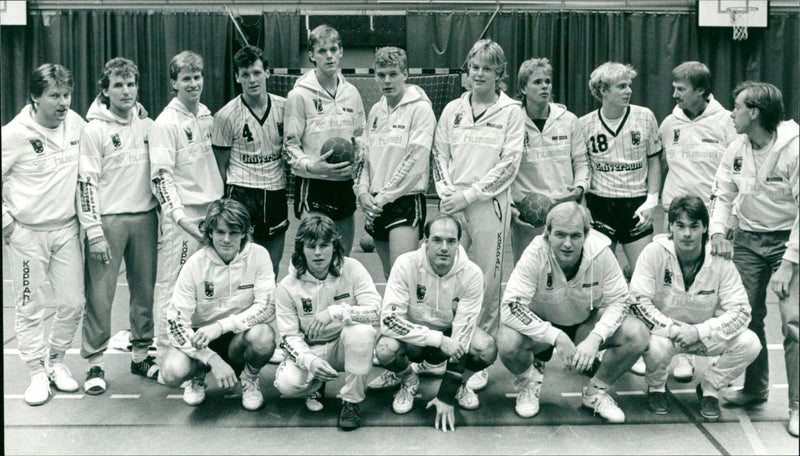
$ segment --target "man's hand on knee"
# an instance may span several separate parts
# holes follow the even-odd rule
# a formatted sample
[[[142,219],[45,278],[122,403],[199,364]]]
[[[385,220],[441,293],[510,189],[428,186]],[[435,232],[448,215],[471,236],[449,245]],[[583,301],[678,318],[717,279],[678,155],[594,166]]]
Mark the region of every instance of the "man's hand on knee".
[[[234,371],[229,364],[224,361],[219,355],[216,354],[210,358],[208,363],[211,368],[212,373],[216,379],[220,388],[231,388],[237,384],[238,380]]]

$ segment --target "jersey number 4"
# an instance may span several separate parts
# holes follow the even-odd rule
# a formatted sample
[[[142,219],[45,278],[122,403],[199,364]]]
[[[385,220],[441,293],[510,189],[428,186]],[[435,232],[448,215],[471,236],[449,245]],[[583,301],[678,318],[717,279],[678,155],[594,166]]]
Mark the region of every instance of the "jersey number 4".
[[[247,124],[245,124],[243,128],[242,135],[244,139],[248,142],[252,142],[254,141],[252,133]]]
[[[606,135],[601,133],[595,136],[590,137],[592,152],[593,153],[605,152],[608,148],[608,143]]]

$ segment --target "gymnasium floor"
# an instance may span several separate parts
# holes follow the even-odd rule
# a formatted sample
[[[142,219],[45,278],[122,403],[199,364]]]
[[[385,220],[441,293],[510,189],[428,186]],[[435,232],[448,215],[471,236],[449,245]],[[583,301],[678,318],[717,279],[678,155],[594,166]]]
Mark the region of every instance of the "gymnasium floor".
[[[370,392],[363,406],[364,427],[348,434],[337,429],[338,401],[333,397],[340,383],[328,384],[326,408],[316,415],[306,411],[301,400],[279,399],[272,382],[276,365],[270,364],[260,374],[266,405],[256,412],[245,411],[240,404],[240,390],[220,391],[210,377],[207,402],[196,408],[186,406],[181,399],[182,389],[170,389],[128,373],[129,353],[110,349],[106,360],[109,390],[102,396],[58,393],[42,407],[27,407],[22,398],[29,377],[19,357],[13,326],[14,310],[6,258],[4,254],[3,323],[4,454],[448,454],[798,454],[798,441],[785,431],[787,393],[777,305],[774,296],[768,301],[767,331],[771,366],[771,396],[765,405],[744,411],[723,407],[721,421],[706,424],[696,411],[698,402],[694,392],[696,381],[686,384],[669,381],[671,413],[663,416],[652,415],[644,407],[644,379],[628,372],[615,386],[616,396],[628,418],[625,425],[606,425],[581,407],[579,393],[587,378],[566,373],[556,360],[548,364],[538,417],[523,421],[513,413],[512,376],[498,361],[493,367],[489,388],[479,393],[481,407],[475,411],[458,411],[456,433],[442,433],[433,429],[433,415],[423,408],[434,394],[439,380],[424,378],[413,412],[400,417],[391,411],[392,392]],[[113,316],[113,333],[127,329],[127,287],[121,274]],[[385,283],[376,253],[363,253],[356,244],[352,255],[365,264],[382,293]],[[86,366],[74,347],[65,361],[81,384]],[[285,275],[297,221],[292,220],[280,275]],[[511,273],[511,253],[508,247],[504,265],[504,278]],[[706,361],[698,359],[697,373],[704,371]],[[80,347],[80,330],[73,346]],[[371,378],[382,371],[375,366]],[[364,235],[360,228],[355,240]],[[433,205],[428,214],[437,212]]]

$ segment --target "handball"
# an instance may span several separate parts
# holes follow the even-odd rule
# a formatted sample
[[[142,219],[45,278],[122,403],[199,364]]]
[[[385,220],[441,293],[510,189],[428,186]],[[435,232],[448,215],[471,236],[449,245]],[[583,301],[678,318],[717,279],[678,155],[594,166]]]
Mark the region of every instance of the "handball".
[[[370,252],[374,251],[375,247],[373,239],[369,236],[364,236],[360,238],[359,244],[363,252],[369,253]]]
[[[547,215],[554,204],[547,196],[537,193],[529,193],[519,202],[514,205],[519,211],[521,220],[536,227],[540,227],[545,225]]]
[[[334,152],[325,160],[329,163],[334,164],[345,162],[354,162],[354,152],[355,148],[353,143],[342,137],[334,137],[327,140],[323,145],[320,152],[321,155],[326,153],[331,150]]]

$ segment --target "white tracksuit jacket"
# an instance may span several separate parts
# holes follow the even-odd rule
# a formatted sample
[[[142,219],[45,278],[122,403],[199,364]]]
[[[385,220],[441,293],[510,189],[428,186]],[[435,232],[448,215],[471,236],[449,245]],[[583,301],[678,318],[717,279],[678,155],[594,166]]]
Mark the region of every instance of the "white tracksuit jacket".
[[[142,119],[138,118],[138,109],[134,108],[130,119],[122,119],[111,112],[109,108],[95,99],[86,115],[89,122],[84,129],[80,145],[80,158],[78,172],[79,201],[78,216],[82,227],[86,232],[87,240],[103,235],[101,220],[102,215],[147,212],[156,206],[157,202],[150,188],[150,164],[148,148],[148,134],[153,121],[148,118]]]
[[[298,279],[294,267],[290,266],[288,273],[279,283],[275,292],[277,324],[284,348],[300,367],[309,370],[310,364],[317,356],[309,349],[309,344],[327,343],[338,338],[343,326],[360,323],[377,326],[381,299],[368,272],[359,261],[345,256],[339,276],[328,275],[324,280],[318,280],[308,272],[303,273]],[[318,339],[308,340],[305,332],[316,314],[326,310],[328,311],[333,320],[322,332]]]
[[[796,122],[789,120],[778,124],[776,140],[768,151],[753,151],[748,137],[742,134],[734,140],[725,152],[715,178],[708,235],[725,232],[727,221],[733,208],[739,217],[739,228],[746,231],[767,232],[778,230],[792,230],[784,258],[796,264],[798,260],[797,242],[798,238],[798,205],[800,201],[800,155],[800,128]],[[761,166],[756,169],[756,157]]]
[[[522,153],[524,132],[524,114],[521,109],[521,103],[501,92],[498,100],[477,121],[473,121],[473,114],[470,102],[471,92],[467,92],[458,99],[451,101],[442,112],[436,131],[432,150],[435,181],[437,192],[440,196],[450,191],[461,190],[468,203],[480,200],[487,200],[508,189],[517,174]]]
[[[397,258],[388,279],[382,305],[381,316],[381,334],[418,346],[440,347],[444,331],[452,328],[451,337],[468,352],[483,300],[483,274],[479,267],[467,258],[466,252],[459,246],[455,262],[450,271],[444,276],[437,275],[432,269],[426,255],[425,244],[420,249],[406,253]]]
[[[728,111],[711,94],[706,109],[694,119],[690,119],[679,106],[675,106],[672,113],[665,118],[659,129],[663,149],[662,160],[665,160],[669,168],[661,195],[661,204],[666,211],[674,198],[688,194],[700,196],[708,207],[714,178],[724,151],[737,135]]]
[[[176,222],[185,216],[184,205],[202,206],[221,198],[223,194],[223,185],[213,152],[210,138],[213,125],[213,118],[206,105],[200,104],[197,116],[193,115],[176,97],[172,99],[153,123],[149,137],[149,150],[153,191],[158,199],[164,214]]]
[[[294,174],[301,177],[339,181],[347,181],[346,177],[321,176],[308,173],[307,168],[320,157],[321,148],[328,139],[335,137],[341,137],[349,140],[353,137],[360,141],[364,131],[365,117],[362,98],[356,87],[345,80],[340,72],[337,76],[339,80],[334,98],[319,84],[315,70],[306,73],[296,81],[293,89],[288,93],[285,107],[284,134],[284,148],[287,155],[287,160]]]
[[[614,334],[628,313],[629,292],[620,268],[614,255],[609,248],[611,242],[605,235],[591,229],[585,240],[579,271],[571,280],[567,281],[550,248],[549,244],[542,235],[536,237],[526,249],[509,278],[501,306],[501,320],[503,324],[534,340],[554,345],[557,337],[561,331],[551,325],[568,326],[577,325],[587,320],[595,309],[607,308],[592,330],[604,341]]]
[[[75,206],[79,155],[79,145],[81,134],[86,124],[79,114],[69,110],[60,131],[49,130],[35,122],[31,105],[26,105],[14,119],[2,128],[2,227],[6,226],[15,221],[32,230],[43,231],[61,229],[77,222]]]
[[[425,193],[428,187],[428,179],[430,154],[436,122],[431,103],[424,91],[416,85],[408,85],[406,92],[395,108],[390,108],[384,95],[370,110],[364,135],[367,149],[359,168],[354,189],[356,196],[366,193],[374,194],[376,202],[381,207],[406,195]]]
[[[590,172],[583,133],[576,115],[566,109],[564,105],[556,103],[549,103],[550,111],[542,132],[526,114],[524,118],[525,122],[524,145],[518,174],[511,187],[513,201],[520,202],[526,194],[535,193],[544,194],[552,200],[566,195],[568,186],[576,187],[581,186],[585,190],[589,189]]]
[[[275,319],[275,308],[274,299],[275,279],[267,249],[249,241],[228,265],[223,262],[212,246],[205,246],[192,255],[183,267],[178,278],[172,298],[165,310],[169,331],[169,342],[191,357],[205,363],[216,353],[209,348],[198,350],[192,346],[191,341],[195,329],[217,322],[221,323],[224,332],[241,333],[257,324],[270,323]]]
[[[701,342],[711,347],[721,341],[730,340],[746,330],[750,320],[750,307],[747,295],[733,261],[710,254],[710,245],[706,250],[704,261],[694,281],[687,291],[679,262],[675,252],[674,243],[666,234],[658,234],[639,256],[630,284],[631,294],[637,302],[631,305],[632,312],[643,321],[653,334],[669,338],[669,329],[675,321],[691,324],[697,328]]]

